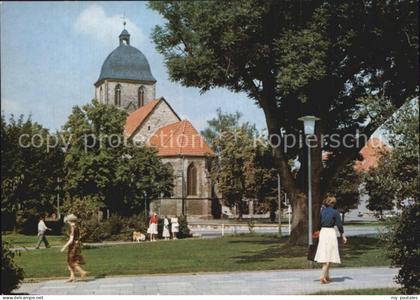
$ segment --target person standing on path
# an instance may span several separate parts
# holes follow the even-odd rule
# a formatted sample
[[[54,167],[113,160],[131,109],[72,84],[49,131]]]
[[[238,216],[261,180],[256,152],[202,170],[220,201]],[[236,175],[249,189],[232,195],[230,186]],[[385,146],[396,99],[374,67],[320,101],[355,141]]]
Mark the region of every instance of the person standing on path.
[[[169,221],[166,215],[164,218],[164,221],[162,237],[166,240],[168,240],[170,237],[169,225]]]
[[[179,226],[178,219],[177,217],[173,217],[172,219],[171,217],[171,227],[172,237],[173,239],[177,239],[177,235],[179,231]]]
[[[325,284],[330,282],[330,272],[331,263],[341,263],[338,246],[338,242],[336,232],[334,226],[337,226],[344,243],[347,243],[347,239],[344,233],[342,222],[339,212],[335,209],[336,201],[336,197],[327,197],[324,201],[325,206],[321,211],[321,227],[316,255],[314,260],[319,263],[323,264],[320,280],[320,284]]]
[[[46,232],[47,230],[51,231],[51,228],[48,228],[45,223],[45,214],[41,214],[39,218],[38,227],[38,240],[35,249],[39,249],[41,242],[44,242],[46,248],[50,248],[49,242],[48,241],[46,237]]]
[[[147,233],[149,233],[150,241],[156,241],[156,236],[158,233],[158,218],[156,213],[154,213],[150,219],[149,222],[149,227]]]
[[[70,278],[65,282],[75,282],[75,272],[77,271],[80,275],[83,281],[89,273],[82,269],[81,265],[85,264],[84,258],[81,254],[81,247],[82,247],[80,239],[80,233],[79,228],[77,224],[77,218],[73,213],[65,217],[64,222],[68,223],[70,226],[69,240],[63,247],[61,250],[63,253],[68,246],[67,261],[68,265],[68,269],[70,272]]]

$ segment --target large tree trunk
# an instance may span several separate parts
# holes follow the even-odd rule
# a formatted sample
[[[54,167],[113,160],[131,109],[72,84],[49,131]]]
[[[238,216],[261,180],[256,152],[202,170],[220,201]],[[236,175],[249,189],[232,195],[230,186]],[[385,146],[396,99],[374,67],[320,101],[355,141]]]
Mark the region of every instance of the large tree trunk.
[[[307,199],[304,191],[298,187],[291,173],[284,150],[282,146],[273,147],[274,163],[280,175],[282,186],[286,191],[292,205],[292,231],[289,240],[291,244],[307,244]],[[276,145],[280,144],[277,139],[280,135],[280,128],[277,117],[275,115],[275,110],[266,109],[263,107],[265,112],[268,130],[270,136],[271,144]]]
[[[242,220],[243,216],[243,203],[242,198],[238,203],[238,219],[241,220]]]
[[[312,172],[312,209],[313,227],[313,231],[320,230],[320,211],[323,197],[322,193],[321,182],[323,169],[322,156],[322,141],[320,141],[321,137],[322,130],[322,126],[321,122],[316,128],[317,143],[317,147],[313,148],[311,152]]]
[[[307,212],[308,208],[307,193],[308,188],[307,179],[303,186],[299,186],[291,174],[284,149],[282,145],[278,147],[274,147],[274,161],[280,175],[282,185],[286,191],[291,202],[293,211],[292,218],[292,230],[289,242],[292,244],[307,244],[308,240],[308,217]],[[311,148],[312,178],[312,209],[313,231],[317,230],[320,225],[320,210],[322,201],[321,178],[323,169],[322,158],[322,142],[320,142],[322,127],[320,123],[316,130],[317,140],[316,147]],[[277,116],[277,107],[273,106],[273,101],[269,101],[267,97],[266,100],[261,102],[265,115],[269,134],[272,145],[277,145],[276,138],[271,137],[280,137],[280,122]],[[306,173],[300,175],[307,178],[307,171],[307,167],[303,167],[300,172],[306,171]],[[303,157],[302,161],[302,166],[307,165],[307,158]]]

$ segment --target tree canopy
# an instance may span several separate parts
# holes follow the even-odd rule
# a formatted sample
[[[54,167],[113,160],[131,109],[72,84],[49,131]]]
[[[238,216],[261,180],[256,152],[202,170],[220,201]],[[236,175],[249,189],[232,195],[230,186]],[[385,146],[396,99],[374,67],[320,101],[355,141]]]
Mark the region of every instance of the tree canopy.
[[[144,209],[144,192],[149,200],[156,199],[162,194],[169,194],[173,185],[172,175],[169,169],[163,165],[156,155],[156,151],[152,148],[134,143],[124,138],[123,132],[126,116],[125,112],[113,106],[102,104],[94,99],[91,104],[87,104],[82,107],[74,106],[73,111],[64,127],[64,136],[71,142],[65,154],[65,171],[64,186],[67,193],[71,196],[82,198],[88,196],[97,198],[101,203],[115,212],[131,215]]]
[[[232,114],[224,113],[218,108],[216,118],[208,121],[208,127],[201,132],[208,141],[217,155],[215,159],[212,163],[211,174],[213,181],[217,183],[218,189],[223,195],[224,204],[239,208],[239,218],[242,218],[244,208],[243,200],[247,198],[262,201],[273,194],[273,186],[276,186],[277,176],[276,170],[270,164],[271,161],[270,148],[261,143],[254,146],[254,139],[258,136],[258,132],[253,124],[247,122],[240,124],[241,113],[237,112]]]
[[[207,1],[178,1],[150,2],[150,7],[162,15],[166,22],[156,27],[152,36],[158,51],[164,56],[170,78],[186,86],[201,88],[202,93],[216,87],[223,87],[235,92],[245,92],[264,112],[270,139],[275,142],[282,130],[289,134],[298,134],[302,124],[296,120],[303,115],[317,115],[321,120],[317,123],[316,132],[319,141],[321,136],[337,134],[341,137],[347,134],[353,134],[352,147],[347,147],[341,143],[336,147],[330,142],[320,143],[312,150],[314,213],[313,221],[317,222],[321,200],[329,188],[333,178],[349,161],[354,159],[365,142],[363,134],[370,136],[387,117],[418,91],[418,22],[416,1],[266,1],[250,0],[239,2]],[[289,170],[287,160],[302,149],[297,145],[288,151],[281,147],[274,147],[274,161],[293,206],[293,213],[291,242],[303,241],[306,224],[305,202],[303,181],[295,180]],[[327,165],[323,167],[321,159],[322,151],[329,151],[331,155]]]
[[[60,148],[48,148],[47,145],[48,130],[37,123],[32,121],[30,117],[25,119],[23,115],[16,119],[13,114],[7,122],[3,114],[1,117],[1,163],[2,191],[1,195],[2,201],[2,212],[10,213],[14,215],[18,209],[33,209],[38,212],[52,211],[54,207],[57,184],[57,178],[63,175],[63,154]]]

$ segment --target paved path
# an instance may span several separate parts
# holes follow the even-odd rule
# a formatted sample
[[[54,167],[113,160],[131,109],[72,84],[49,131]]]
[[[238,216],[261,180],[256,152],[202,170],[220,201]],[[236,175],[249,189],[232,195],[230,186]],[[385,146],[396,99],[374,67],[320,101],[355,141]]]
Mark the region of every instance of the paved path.
[[[163,295],[190,294],[196,295],[203,294],[211,295],[232,294],[305,294],[328,290],[397,287],[393,280],[398,270],[384,267],[376,267],[372,268],[338,268],[332,270],[333,281],[326,285],[320,285],[318,278],[321,270],[292,270],[220,273],[179,274],[109,277],[89,280],[84,282],[66,283],[62,280],[53,280],[36,283],[24,283],[15,293],[24,293],[45,295],[68,294],[112,294]]]
[[[383,226],[345,226],[345,232],[346,236],[377,236],[379,232],[386,230]],[[222,235],[221,229],[208,229],[204,228],[199,230],[194,230],[193,233],[197,234],[204,238],[210,238],[223,236]],[[224,230],[225,235],[234,234],[245,233],[249,233],[249,229],[245,226],[231,226]],[[261,234],[274,234],[278,233],[278,227],[274,226],[266,226],[262,227],[255,227],[254,232]],[[288,228],[283,225],[282,228],[282,233],[285,237],[289,235]],[[338,235],[338,229],[337,232]]]

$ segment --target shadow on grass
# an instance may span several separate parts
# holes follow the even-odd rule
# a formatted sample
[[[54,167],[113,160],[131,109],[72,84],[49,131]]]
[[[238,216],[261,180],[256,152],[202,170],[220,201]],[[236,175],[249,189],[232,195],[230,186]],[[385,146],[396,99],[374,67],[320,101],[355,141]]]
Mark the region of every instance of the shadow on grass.
[[[258,252],[252,251],[246,251],[242,252],[244,255],[234,257],[237,261],[237,263],[244,263],[267,262],[282,258],[306,258],[307,254],[307,246],[295,246],[287,243],[288,238],[284,237],[285,238],[272,238],[258,241],[251,238],[244,240],[230,241],[230,243],[249,243],[267,245],[268,247]],[[384,246],[379,241],[377,238],[365,237],[352,237],[347,245],[340,245],[340,254],[343,260],[351,261],[356,260],[362,255],[370,251]]]
[[[384,248],[385,246],[378,238],[368,237],[349,237],[347,245],[340,244],[339,249],[340,247],[340,254],[343,260],[352,260],[356,259],[365,254],[371,250],[374,250],[380,248]]]

